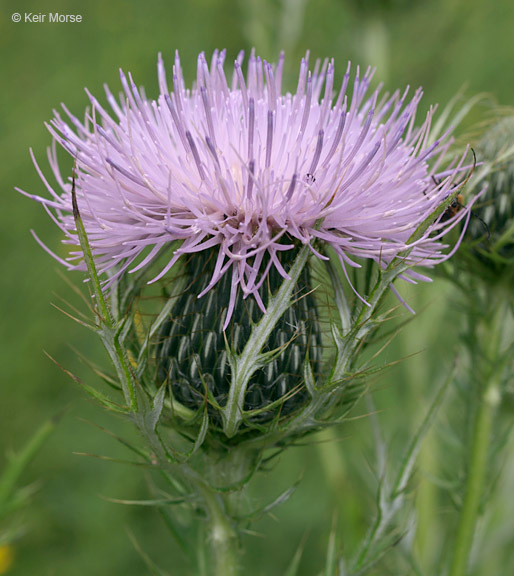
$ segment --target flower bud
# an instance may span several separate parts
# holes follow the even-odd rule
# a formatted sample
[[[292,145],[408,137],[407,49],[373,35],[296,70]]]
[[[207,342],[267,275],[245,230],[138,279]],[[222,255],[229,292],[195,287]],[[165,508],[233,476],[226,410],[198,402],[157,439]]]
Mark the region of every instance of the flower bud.
[[[183,271],[186,287],[176,299],[168,319],[161,328],[155,347],[159,381],[169,383],[173,397],[189,408],[198,409],[207,402],[213,421],[220,422],[215,405],[223,407],[226,403],[231,383],[231,367],[227,355],[226,342],[235,353],[241,352],[250,336],[252,328],[264,315],[254,298],[244,298],[242,291],[238,291],[231,320],[225,333],[223,329],[230,301],[231,277],[226,274],[203,298],[197,298],[208,285],[214,271],[215,258],[208,253],[199,253],[185,262]],[[248,422],[266,422],[276,417],[289,415],[303,406],[309,397],[303,381],[304,363],[310,362],[312,371],[317,377],[321,369],[321,338],[316,302],[311,290],[310,271],[306,265],[295,288],[296,299],[278,322],[262,352],[276,352],[267,364],[255,372],[246,390],[244,408]],[[277,291],[283,280],[276,268],[272,268],[261,290],[264,303]],[[295,251],[281,252],[281,263],[286,270],[294,260]],[[275,402],[274,408],[265,411],[261,410]]]
[[[487,190],[481,199],[480,205],[476,208],[476,215],[488,226],[491,242],[494,243],[513,226],[514,220],[514,157],[512,153],[504,159],[500,159],[514,142],[514,115],[500,119],[484,133],[477,147],[477,151],[482,161],[490,163],[494,166],[486,178],[488,186]],[[514,257],[514,231],[512,231],[507,241],[500,246],[499,252],[503,257],[510,258]],[[478,238],[484,236],[484,227],[479,219],[475,218],[470,224],[469,233],[473,236]]]

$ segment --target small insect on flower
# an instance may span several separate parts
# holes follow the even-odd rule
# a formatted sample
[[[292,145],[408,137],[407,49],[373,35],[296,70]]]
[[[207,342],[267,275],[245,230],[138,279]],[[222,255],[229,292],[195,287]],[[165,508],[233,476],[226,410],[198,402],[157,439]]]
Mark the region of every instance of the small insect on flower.
[[[465,208],[465,204],[464,195],[459,191],[451,203],[442,214],[440,218],[440,222],[447,222],[456,216],[459,212]],[[460,187],[463,189],[475,171],[477,159],[476,158],[476,154],[473,148],[470,149],[473,155],[473,164],[467,177]],[[472,211],[471,211],[469,215],[479,221],[487,234],[487,239],[490,239],[490,231],[488,226],[482,218]],[[434,176],[432,176],[433,182],[438,186],[440,185],[440,181]]]
[[[458,214],[458,212],[464,208],[464,196],[459,192],[452,202],[448,207],[443,213],[441,217],[441,222],[445,222],[449,220]]]

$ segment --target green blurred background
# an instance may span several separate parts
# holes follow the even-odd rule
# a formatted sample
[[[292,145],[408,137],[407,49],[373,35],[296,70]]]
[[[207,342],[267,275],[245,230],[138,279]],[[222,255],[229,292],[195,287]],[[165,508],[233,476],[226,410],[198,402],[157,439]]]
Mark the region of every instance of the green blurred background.
[[[424,103],[445,103],[464,85],[468,95],[488,91],[503,105],[514,105],[514,5],[511,1],[449,0],[361,2],[346,0],[204,0],[18,1],[0,0],[0,142],[2,206],[0,213],[1,284],[0,359],[0,466],[9,452],[19,450],[40,424],[60,412],[64,415],[58,427],[28,470],[24,482],[39,481],[39,490],[20,521],[25,531],[14,546],[15,559],[9,574],[24,576],[140,575],[148,573],[131,541],[132,533],[144,549],[173,574],[183,574],[181,558],[155,511],[114,504],[105,498],[137,499],[147,496],[146,479],[140,469],[73,454],[79,452],[125,459],[131,456],[92,423],[129,435],[130,429],[89,402],[82,391],[45,356],[44,350],[72,372],[96,382],[71,348],[107,365],[96,339],[50,305],[72,296],[54,261],[38,247],[28,231],[33,228],[51,247],[59,247],[60,234],[39,205],[14,192],[15,185],[36,194],[46,194],[27,152],[31,146],[46,172],[46,148],[51,140],[43,124],[62,101],[80,117],[87,103],[84,86],[102,100],[104,82],[117,92],[120,67],[130,72],[151,98],[157,94],[156,59],[160,51],[169,67],[178,48],[187,80],[193,81],[197,52],[226,47],[230,63],[241,49],[255,47],[260,55],[272,61],[285,49],[288,88],[293,88],[300,57],[310,48],[313,57],[334,57],[340,78],[348,62],[379,65],[378,76],[391,89],[422,85],[425,90]],[[313,574],[320,568],[335,509],[340,508],[344,546],[351,550],[373,512],[372,493],[362,488],[374,478],[369,461],[368,422],[356,420],[336,432],[341,442],[298,447],[282,458],[273,473],[260,475],[252,492],[256,500],[276,496],[303,473],[303,481],[294,497],[276,512],[277,521],[266,517],[254,527],[267,538],[249,537],[246,559],[249,574],[281,575],[303,538],[307,537],[301,574]],[[381,357],[380,363],[418,353],[377,378],[377,401],[391,445],[403,446],[421,415],[424,401],[452,363],[460,316],[450,303],[452,288],[441,282],[402,291],[421,314]],[[12,13],[81,13],[82,24],[12,23]],[[444,523],[444,507],[435,501],[428,511]],[[433,535],[422,536],[426,550],[436,546]]]

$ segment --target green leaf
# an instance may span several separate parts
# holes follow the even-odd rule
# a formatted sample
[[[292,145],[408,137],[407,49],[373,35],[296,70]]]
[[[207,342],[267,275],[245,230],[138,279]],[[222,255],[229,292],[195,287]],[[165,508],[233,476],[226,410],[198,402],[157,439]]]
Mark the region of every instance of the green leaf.
[[[335,515],[334,515],[331,532],[330,533],[324,572],[324,576],[338,576],[337,571],[338,566],[337,543],[337,519]]]
[[[11,509],[12,500],[16,498],[15,494],[16,488],[24,471],[35,457],[55,427],[60,417],[45,422],[34,434],[19,453],[13,456],[8,460],[7,464],[0,477],[0,517],[9,509]],[[24,501],[29,493],[23,491],[19,493],[17,506]]]
[[[393,499],[403,493],[412,475],[413,468],[423,440],[430,428],[438,409],[441,405],[450,383],[453,379],[455,374],[455,366],[450,372],[436,394],[423,420],[411,442],[402,461],[401,467],[394,484],[391,495]]]
[[[99,322],[98,332],[108,353],[115,367],[123,389],[125,399],[131,410],[137,410],[137,404],[135,390],[137,383],[128,362],[126,353],[123,349],[120,342],[120,332],[123,327],[123,320],[118,327],[114,321],[103,294],[94,259],[78,206],[75,188],[75,170],[73,175],[72,196],[73,215],[84,259],[88,270],[91,287]]]
[[[283,492],[276,498],[270,503],[259,509],[255,510],[249,514],[243,516],[240,518],[246,520],[255,521],[259,519],[265,515],[270,513],[272,510],[288,501],[294,493],[300,483],[302,478],[299,478],[291,487],[287,489]]]
[[[471,110],[480,102],[484,102],[487,98],[487,94],[478,94],[469,99],[455,112],[457,105],[463,100],[463,94],[460,90],[442,110],[432,127],[427,144],[432,145],[436,140],[442,136],[443,132],[451,126],[454,130],[458,126]]]
[[[155,430],[163,410],[164,400],[167,387],[164,383],[159,389],[156,394],[153,400],[153,406],[151,411],[147,417],[147,421],[149,424],[152,430]]]
[[[82,421],[96,428],[107,435],[114,439],[132,452],[139,456],[144,460],[151,464],[151,456],[142,449],[114,433],[106,428],[101,426],[98,424],[82,418],[78,418]]]
[[[158,566],[142,548],[135,536],[130,530],[129,532],[129,536],[131,540],[134,547],[139,554],[141,558],[144,562],[147,568],[153,576],[172,576],[171,574],[165,571]]]
[[[262,359],[261,351],[277,323],[290,305],[291,296],[302,271],[310,254],[310,246],[304,246],[300,251],[289,273],[289,279],[284,281],[275,295],[271,296],[267,306],[267,312],[253,328],[250,336],[242,352],[238,355],[227,346],[227,353],[232,372],[232,382],[225,407],[222,409],[223,427],[225,435],[230,438],[235,435],[242,421],[245,393],[251,377],[260,366]]]
[[[301,542],[297,549],[293,558],[284,576],[297,576],[306,541],[306,537],[304,537]]]
[[[332,260],[326,262],[328,271],[335,293],[335,302],[339,313],[342,333],[344,334],[350,330],[351,322],[351,314],[350,309],[343,287],[342,283],[337,270]]]
[[[151,507],[159,508],[160,507],[167,507],[180,505],[192,500],[194,497],[188,498],[184,497],[180,498],[155,499],[141,500],[131,500],[111,498],[104,496],[102,496],[103,499],[113,503],[128,505],[132,506]]]
[[[123,414],[129,413],[129,409],[127,407],[117,404],[108,397],[96,389],[86,384],[79,378],[60,364],[51,356],[45,351],[45,355],[53,362],[68,376],[75,382],[81,386],[86,392],[108,410],[118,413]]]

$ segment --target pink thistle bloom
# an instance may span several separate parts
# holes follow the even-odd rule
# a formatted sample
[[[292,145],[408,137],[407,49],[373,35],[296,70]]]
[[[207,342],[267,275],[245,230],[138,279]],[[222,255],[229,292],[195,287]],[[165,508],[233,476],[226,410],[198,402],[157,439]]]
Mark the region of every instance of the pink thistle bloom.
[[[182,241],[152,282],[164,276],[182,255],[209,250],[218,251],[212,279],[199,297],[215,286],[222,276],[231,273],[231,296],[225,326],[227,327],[239,289],[245,297],[252,294],[264,311],[259,290],[273,265],[284,278],[288,277],[278,254],[306,243],[320,259],[325,243],[333,247],[343,266],[359,267],[354,258],[371,258],[383,266],[409,249],[405,259],[410,265],[430,267],[451,257],[441,240],[470,210],[461,211],[451,218],[438,218],[416,242],[407,243],[414,232],[457,187],[465,169],[463,157],[448,167],[440,167],[452,141],[448,134],[430,144],[431,108],[420,128],[415,126],[415,113],[422,94],[420,89],[408,100],[408,90],[379,98],[380,87],[367,97],[373,72],[369,70],[361,77],[358,67],[351,88],[349,63],[339,91],[334,90],[334,61],[326,61],[309,72],[308,56],[302,60],[295,94],[282,92],[283,56],[275,67],[251,53],[246,79],[242,71],[243,54],[238,55],[230,81],[224,73],[225,52],[215,52],[209,66],[203,53],[198,57],[197,78],[192,89],[186,89],[178,53],[173,68],[173,91],[169,90],[161,57],[158,62],[159,99],[150,101],[131,79],[121,73],[123,92],[118,100],[106,89],[110,113],[88,92],[92,107],[83,124],[63,106],[67,121],[57,113],[48,127],[55,140],[48,159],[62,191],[56,193],[35,165],[51,197],[29,196],[42,203],[64,233],[65,243],[80,246],[72,211],[71,182],[64,182],[59,170],[55,142],[59,143],[76,160],[78,205],[99,272],[104,275],[106,287],[123,273],[143,268],[174,241]],[[65,261],[55,256],[70,269],[85,270],[81,250],[74,250]],[[427,278],[409,270],[410,280]]]

